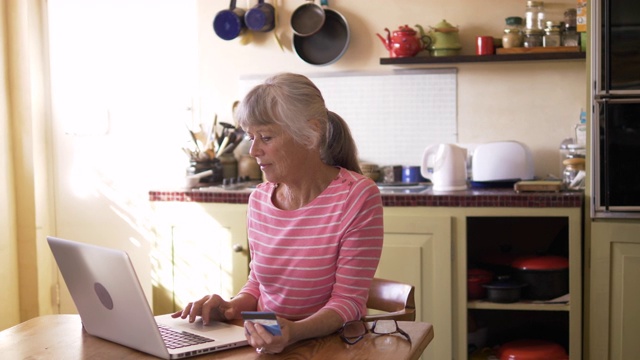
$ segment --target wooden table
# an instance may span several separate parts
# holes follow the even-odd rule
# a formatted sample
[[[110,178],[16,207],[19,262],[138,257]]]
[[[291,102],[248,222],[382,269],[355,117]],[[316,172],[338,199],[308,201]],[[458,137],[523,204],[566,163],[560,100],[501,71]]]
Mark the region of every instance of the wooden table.
[[[79,315],[49,315],[32,319],[0,332],[0,357],[6,359],[153,359],[154,357],[87,334],[82,328]],[[270,355],[256,353],[255,349],[248,346],[200,356],[193,359],[265,360],[274,359],[343,359],[348,360],[368,359],[385,360],[418,359],[434,336],[431,324],[420,322],[399,322],[399,326],[411,336],[411,344],[399,335],[379,335],[369,334],[355,345],[347,345],[336,335],[303,341],[293,345],[280,354]]]

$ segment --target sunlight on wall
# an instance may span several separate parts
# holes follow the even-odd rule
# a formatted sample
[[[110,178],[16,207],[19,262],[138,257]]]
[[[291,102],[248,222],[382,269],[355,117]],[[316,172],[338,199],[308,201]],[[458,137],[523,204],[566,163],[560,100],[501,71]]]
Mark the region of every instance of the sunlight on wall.
[[[231,250],[233,240],[230,228],[220,223],[217,219],[218,214],[209,213],[206,207],[193,203],[160,203],[153,204],[156,223],[152,225],[155,239],[152,255],[153,261],[154,310],[158,312],[169,312],[179,310],[189,302],[196,300],[207,294],[216,293],[227,299],[235,295],[233,285],[234,266],[233,261],[234,254]],[[182,215],[179,219],[175,217],[178,213]]]
[[[156,243],[155,218],[148,200],[148,190],[162,188],[174,188],[182,184],[189,161],[181,149],[188,137],[184,124],[193,122],[197,61],[196,0],[48,0],[53,120],[53,159],[56,173],[57,215],[57,230],[59,235],[70,236],[129,251],[145,291],[151,290],[151,282],[167,288],[173,288],[172,253]],[[202,288],[200,284],[193,284],[194,289]]]

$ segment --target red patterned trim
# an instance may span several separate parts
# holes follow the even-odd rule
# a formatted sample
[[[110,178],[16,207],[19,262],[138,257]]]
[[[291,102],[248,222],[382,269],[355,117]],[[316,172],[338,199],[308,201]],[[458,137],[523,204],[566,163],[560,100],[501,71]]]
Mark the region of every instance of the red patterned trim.
[[[481,190],[471,190],[447,193],[434,193],[430,191],[420,194],[382,194],[383,207],[410,207],[414,206],[435,207],[509,207],[540,208],[553,207],[557,208],[582,207],[584,199],[584,193],[575,191],[567,192],[545,192],[517,193],[510,189],[486,189]],[[210,192],[194,190],[188,191],[149,191],[149,201],[199,202],[208,203],[247,203],[250,193],[246,191],[238,192],[230,191]]]

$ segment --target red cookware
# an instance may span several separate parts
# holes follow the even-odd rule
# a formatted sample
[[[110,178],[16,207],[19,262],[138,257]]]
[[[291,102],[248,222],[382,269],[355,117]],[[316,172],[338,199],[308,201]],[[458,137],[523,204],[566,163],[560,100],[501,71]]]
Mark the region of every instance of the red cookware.
[[[498,352],[500,360],[538,360],[542,359],[549,360],[568,360],[568,356],[564,348],[558,344],[549,341],[533,339],[522,339],[509,342],[501,345]]]
[[[514,270],[514,277],[518,280],[529,284],[523,293],[524,298],[532,300],[550,300],[564,295],[569,292],[569,281],[568,274],[569,262],[566,257],[551,255],[543,256],[529,256],[516,258],[512,263]]]
[[[478,268],[472,268],[467,271],[467,287],[468,299],[472,300],[477,299],[481,299],[486,297],[486,289],[482,286],[489,283],[493,280],[493,273],[487,270],[482,269]]]
[[[386,40],[381,34],[376,34],[380,39],[385,47],[389,52],[389,57],[410,57],[414,56],[419,52],[427,47],[430,43],[430,38],[426,36],[420,37],[415,30],[407,25],[399,26],[398,30],[391,32],[388,28],[384,28],[387,33]]]

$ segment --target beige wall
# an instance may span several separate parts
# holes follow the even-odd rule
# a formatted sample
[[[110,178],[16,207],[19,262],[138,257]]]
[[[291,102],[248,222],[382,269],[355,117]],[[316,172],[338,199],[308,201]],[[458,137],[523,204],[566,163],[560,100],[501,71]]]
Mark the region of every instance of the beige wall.
[[[468,1],[406,0],[401,1],[371,0],[329,1],[329,6],[343,15],[349,23],[351,32],[351,43],[347,52],[338,62],[328,66],[312,66],[300,60],[290,46],[292,33],[289,27],[290,14],[304,1],[279,0],[279,24],[276,31],[286,48],[283,53],[277,45],[273,33],[255,34],[250,44],[242,45],[240,40],[225,41],[218,38],[212,30],[212,21],[216,13],[228,6],[226,1],[198,0],[199,64],[199,117],[208,123],[215,113],[229,120],[231,104],[237,97],[238,80],[241,76],[289,71],[311,74],[324,72],[367,71],[390,71],[393,66],[379,64],[379,58],[389,56],[375,33],[384,33],[385,26],[392,29],[405,24],[412,26],[419,24],[425,27],[434,25],[443,19],[459,27],[463,54],[473,54],[475,50],[475,37],[479,35],[501,36],[506,16],[524,16],[525,1],[501,0]],[[454,64],[458,69],[458,117],[459,143],[472,143],[501,140],[519,140],[530,146],[534,153],[536,176],[542,177],[559,170],[558,147],[562,139],[572,136],[573,126],[578,121],[580,109],[585,107],[586,77],[586,63],[582,61]],[[561,0],[554,2],[545,2],[550,18],[562,21],[562,14],[566,8],[575,7],[575,0]],[[257,2],[238,0],[237,5],[244,8]]]
[[[8,87],[2,86],[0,90],[0,144],[1,148],[0,153],[0,277],[2,281],[0,288],[0,301],[3,305],[0,311],[0,329],[4,329],[15,324],[20,321],[17,245],[15,241],[16,237],[15,196],[13,195],[14,181],[13,161],[11,148],[10,117],[9,105],[10,101]],[[8,74],[4,69],[8,68],[9,56],[5,50],[8,46],[6,27],[0,26],[0,52],[0,75],[0,84],[6,84],[8,80]],[[0,19],[4,22],[8,15],[5,6],[0,6]]]

